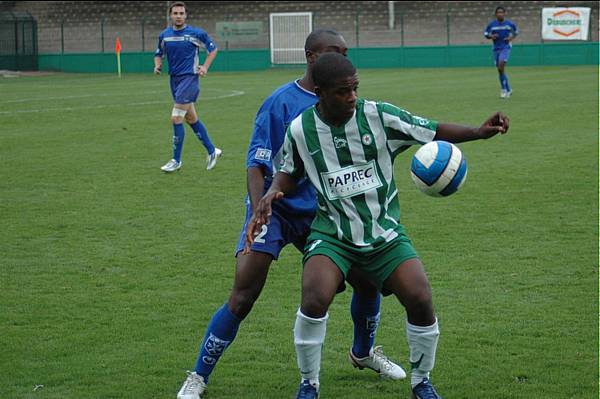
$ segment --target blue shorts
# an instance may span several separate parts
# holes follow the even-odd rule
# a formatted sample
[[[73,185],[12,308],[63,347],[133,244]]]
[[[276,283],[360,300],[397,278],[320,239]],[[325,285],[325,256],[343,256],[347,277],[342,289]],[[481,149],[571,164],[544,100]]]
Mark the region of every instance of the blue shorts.
[[[170,85],[173,98],[176,104],[183,104],[194,103],[198,98],[200,91],[198,75],[183,75],[179,76],[170,76]]]
[[[510,55],[511,49],[512,48],[503,48],[505,49],[501,49],[495,50],[493,51],[494,55],[494,61],[496,66],[498,66],[499,62],[503,61],[503,62],[507,63]]]
[[[282,249],[288,244],[293,244],[302,252],[306,242],[314,216],[315,215],[292,215],[274,206],[269,224],[263,226],[262,230],[255,240],[251,247],[251,251],[266,253],[272,255],[276,261]],[[235,252],[235,257],[244,249],[248,224],[252,215],[250,202],[246,200],[246,217]]]

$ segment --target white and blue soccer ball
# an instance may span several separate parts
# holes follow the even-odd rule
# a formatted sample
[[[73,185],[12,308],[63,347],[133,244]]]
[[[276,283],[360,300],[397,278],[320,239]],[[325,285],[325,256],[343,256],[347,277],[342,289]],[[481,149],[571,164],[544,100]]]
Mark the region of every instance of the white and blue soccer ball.
[[[413,156],[411,166],[411,175],[414,182],[421,191],[428,195],[436,197],[441,197],[448,196],[454,193],[464,184],[467,174],[467,164],[459,148],[449,142],[441,141],[433,141],[422,146]]]

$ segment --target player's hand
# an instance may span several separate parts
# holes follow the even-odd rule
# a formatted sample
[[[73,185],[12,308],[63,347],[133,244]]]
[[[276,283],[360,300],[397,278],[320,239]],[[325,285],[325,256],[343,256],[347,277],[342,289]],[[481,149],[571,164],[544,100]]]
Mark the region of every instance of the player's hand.
[[[202,77],[206,76],[208,71],[206,67],[204,65],[200,65],[199,67],[198,65],[198,74]]]
[[[273,191],[275,192],[267,192],[261,199],[257,205],[248,225],[246,233],[246,242],[243,254],[248,254],[256,236],[258,236],[262,230],[263,225],[268,225],[270,221],[270,217],[272,214],[272,202],[282,199],[284,196],[283,192]]]
[[[155,66],[154,69],[154,74],[159,75],[161,74],[161,66]]]
[[[491,37],[494,41],[495,40],[498,38],[498,34],[495,33],[491,35]]]
[[[508,133],[510,121],[508,117],[501,112],[497,112],[489,118],[480,126],[478,130],[478,134],[481,139],[487,139],[492,137],[499,133],[504,134]]]

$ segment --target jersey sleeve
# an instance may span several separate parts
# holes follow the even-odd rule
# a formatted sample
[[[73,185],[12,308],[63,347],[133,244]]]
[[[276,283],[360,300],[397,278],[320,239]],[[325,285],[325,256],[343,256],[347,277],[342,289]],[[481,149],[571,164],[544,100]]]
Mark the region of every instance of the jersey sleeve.
[[[519,33],[517,26],[511,20],[510,24],[512,31],[513,38],[514,37],[516,37]]]
[[[438,122],[414,115],[407,111],[388,103],[378,103],[378,107],[386,135],[389,149],[391,150],[394,156],[403,151],[412,145],[419,144],[424,144],[434,140],[436,133]]]
[[[208,33],[200,29],[198,29],[197,36],[198,40],[203,44],[207,52],[210,53],[217,49],[217,46],[213,40],[208,34]]]
[[[492,25],[490,22],[485,29],[484,33],[484,37],[489,38],[491,38],[491,31]]]
[[[247,157],[247,167],[259,167],[263,168],[269,172],[269,174],[273,174],[272,165],[272,160],[274,156],[272,149],[271,136],[271,132],[276,131],[283,131],[284,129],[282,122],[273,116],[268,109],[261,109],[256,117],[254,128],[249,147]]]
[[[157,48],[155,51],[155,57],[161,57],[161,59],[164,55],[164,49],[165,51],[164,42],[164,36],[162,32],[159,36],[158,41]]]
[[[282,164],[279,171],[287,174],[298,180],[305,177],[305,171],[304,164],[299,154],[296,143],[291,132],[291,126],[287,129],[282,149]]]

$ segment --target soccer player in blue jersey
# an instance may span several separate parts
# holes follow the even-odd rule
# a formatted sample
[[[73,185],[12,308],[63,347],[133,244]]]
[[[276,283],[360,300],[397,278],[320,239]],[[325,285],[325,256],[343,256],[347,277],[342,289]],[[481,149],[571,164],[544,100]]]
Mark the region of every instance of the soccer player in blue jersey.
[[[221,149],[215,147],[212,143],[206,128],[198,118],[194,105],[200,93],[199,82],[199,77],[205,77],[218,52],[217,47],[208,34],[202,29],[186,25],[186,5],[182,2],[175,2],[170,5],[169,10],[172,26],[164,30],[159,36],[158,45],[154,59],[154,74],[161,74],[163,56],[166,54],[169,66],[170,86],[174,102],[171,118],[173,125],[173,158],[160,169],[166,172],[174,172],[181,168],[182,163],[181,158],[185,134],[185,130],[183,124],[184,120],[188,123],[198,138],[203,144],[208,152],[207,161],[207,169],[212,170],[222,153]],[[199,50],[203,46],[208,53],[203,65],[199,65]]]
[[[505,72],[505,66],[508,61],[512,47],[512,41],[518,34],[517,26],[512,22],[505,18],[505,11],[504,7],[500,6],[495,9],[496,20],[489,23],[484,32],[485,37],[493,41],[493,51],[495,64],[498,70],[501,89],[501,98],[508,98],[512,95],[512,90]]]
[[[202,342],[194,371],[190,374],[178,393],[178,399],[198,399],[205,392],[210,374],[226,348],[230,346],[236,335],[239,325],[249,313],[264,287],[271,262],[276,260],[284,246],[292,243],[302,252],[317,207],[316,192],[308,179],[301,181],[295,193],[275,205],[270,224],[264,225],[249,250],[244,251],[246,231],[255,207],[271,183],[273,175],[277,170],[281,161],[281,150],[287,127],[295,117],[317,102],[311,72],[313,64],[322,53],[333,52],[347,54],[347,46],[342,36],[332,30],[316,30],[307,37],[305,48],[307,67],[304,77],[286,84],[274,91],[263,103],[256,116],[254,129],[247,156],[247,174],[248,196],[246,202],[246,218],[235,253],[236,257],[236,272],[232,290],[228,301],[213,315]],[[349,360],[356,367],[373,369],[385,377],[398,380],[406,376],[404,370],[386,357],[380,347],[373,346],[380,313],[380,296],[375,286],[353,271],[349,275],[347,281],[355,288],[351,304],[351,313],[354,324],[354,341],[349,353]]]

